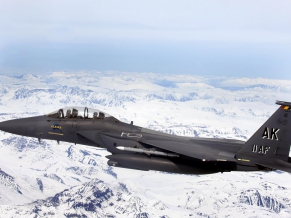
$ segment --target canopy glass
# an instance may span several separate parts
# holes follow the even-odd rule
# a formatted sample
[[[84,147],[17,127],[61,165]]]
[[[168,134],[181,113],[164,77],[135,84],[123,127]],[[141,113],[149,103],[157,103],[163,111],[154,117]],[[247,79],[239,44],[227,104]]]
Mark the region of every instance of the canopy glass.
[[[72,107],[61,108],[61,109],[54,111],[48,114],[46,114],[46,116],[54,118],[64,118],[68,119],[73,118],[78,119],[103,119],[108,117],[112,117],[112,116],[106,113],[99,110],[85,107],[76,107],[72,106]]]

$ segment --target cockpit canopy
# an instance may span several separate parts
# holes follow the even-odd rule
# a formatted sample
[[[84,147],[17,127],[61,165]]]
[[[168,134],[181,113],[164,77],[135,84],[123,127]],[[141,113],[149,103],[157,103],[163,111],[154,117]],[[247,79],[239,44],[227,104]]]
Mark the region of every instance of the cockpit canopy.
[[[45,115],[52,118],[63,118],[68,119],[72,118],[77,119],[104,119],[108,117],[112,117],[112,116],[99,110],[85,107],[65,107],[67,108],[62,108],[56,111],[54,111],[48,114]]]

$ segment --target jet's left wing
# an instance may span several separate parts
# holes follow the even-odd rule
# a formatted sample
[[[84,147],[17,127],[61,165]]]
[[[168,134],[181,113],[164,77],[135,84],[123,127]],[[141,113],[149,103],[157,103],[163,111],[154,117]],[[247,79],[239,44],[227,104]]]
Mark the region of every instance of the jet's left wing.
[[[111,153],[121,153],[115,148],[120,147],[130,147],[145,148],[161,150],[164,152],[173,153],[183,155],[204,161],[231,161],[236,162],[236,159],[234,158],[235,154],[242,146],[243,142],[235,140],[203,139],[197,139],[173,136],[166,134],[154,134],[148,133],[136,134],[136,138],[134,134],[126,135],[125,133],[121,136],[116,134],[112,132],[99,132],[100,138],[103,143]],[[227,149],[221,150],[221,146],[224,145]],[[134,140],[128,140],[131,139],[136,139]],[[237,144],[240,146],[235,146]]]
[[[235,152],[232,152],[232,150],[226,151],[228,150],[222,151],[219,147],[218,149],[218,144],[221,143],[225,143],[222,141],[215,141],[206,139],[202,140],[192,140],[192,139],[187,141],[153,140],[144,140],[140,142],[148,145],[162,149],[179,154],[198,159],[204,161],[232,161],[236,162],[235,156]]]

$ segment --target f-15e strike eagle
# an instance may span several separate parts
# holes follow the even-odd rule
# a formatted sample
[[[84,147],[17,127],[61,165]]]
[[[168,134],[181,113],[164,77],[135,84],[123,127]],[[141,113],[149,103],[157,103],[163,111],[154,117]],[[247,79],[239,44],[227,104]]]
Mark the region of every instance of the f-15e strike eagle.
[[[291,142],[291,102],[276,101],[276,104],[281,105],[276,111],[254,134],[249,140],[245,142],[240,140],[208,138],[182,137],[159,132],[133,125],[132,121],[130,124],[124,123],[104,112],[86,107],[82,108],[73,107],[60,109],[47,115],[11,120],[0,123],[0,130],[15,134],[41,139],[45,139],[61,141],[103,148],[106,148],[112,155],[106,156],[108,159],[108,165],[112,166],[146,171],[151,170],[187,174],[207,174],[211,173],[235,171],[279,170],[291,172],[291,160],[289,153]]]

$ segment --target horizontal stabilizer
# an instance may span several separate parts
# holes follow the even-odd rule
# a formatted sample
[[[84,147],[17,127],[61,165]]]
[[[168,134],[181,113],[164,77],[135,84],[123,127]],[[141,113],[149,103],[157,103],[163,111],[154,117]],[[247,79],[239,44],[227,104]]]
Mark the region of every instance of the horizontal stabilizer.
[[[291,102],[278,101],[277,99],[276,104],[278,105],[287,106],[291,106]]]
[[[275,169],[283,171],[290,173],[291,173],[291,163],[289,163],[285,161],[278,159],[270,159],[267,161],[261,161],[258,163],[256,163],[256,165],[272,169]]]

